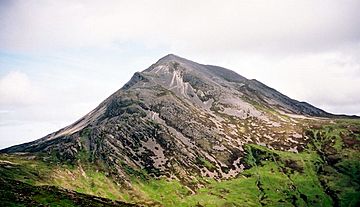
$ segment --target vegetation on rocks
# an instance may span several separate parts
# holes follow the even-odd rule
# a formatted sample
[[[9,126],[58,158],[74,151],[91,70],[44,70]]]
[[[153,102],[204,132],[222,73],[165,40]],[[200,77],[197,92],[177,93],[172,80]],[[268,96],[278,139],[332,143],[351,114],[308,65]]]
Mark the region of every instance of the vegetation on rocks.
[[[242,160],[246,169],[234,178],[222,180],[201,177],[197,176],[193,177],[193,185],[186,185],[180,181],[163,177],[155,178],[147,175],[146,171],[138,171],[128,166],[126,171],[131,178],[131,187],[126,189],[116,184],[115,180],[100,167],[90,163],[84,159],[74,165],[68,165],[50,164],[34,156],[28,155],[0,155],[0,165],[1,191],[3,199],[29,188],[33,189],[31,195],[25,194],[15,202],[25,202],[67,206],[74,206],[82,204],[88,198],[92,202],[92,196],[98,196],[109,199],[107,205],[112,206],[120,205],[109,201],[118,200],[150,206],[354,206],[358,206],[360,202],[360,138],[359,133],[360,125],[355,122],[349,123],[345,120],[332,124],[317,126],[305,132],[310,140],[304,150],[298,153],[274,150],[254,144],[245,145],[245,155]],[[213,168],[213,164],[204,158],[198,157],[198,164],[209,169]],[[69,191],[63,191],[58,188],[70,189],[73,197],[68,198]],[[87,197],[80,193],[85,193],[91,197]],[[16,183],[16,190],[11,183]]]

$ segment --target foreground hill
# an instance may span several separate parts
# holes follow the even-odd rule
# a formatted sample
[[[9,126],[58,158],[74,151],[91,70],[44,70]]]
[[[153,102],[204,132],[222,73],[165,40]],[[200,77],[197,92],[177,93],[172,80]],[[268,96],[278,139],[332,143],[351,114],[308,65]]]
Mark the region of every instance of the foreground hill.
[[[73,124],[38,140],[2,150],[1,162],[12,163],[12,167],[1,167],[1,175],[6,176],[12,175],[11,179],[34,185],[53,185],[88,194],[145,205],[166,206],[352,206],[359,205],[359,179],[360,167],[359,163],[360,123],[356,117],[338,116],[326,112],[307,103],[296,101],[257,81],[247,79],[230,70],[220,67],[200,64],[169,54],[142,72],[135,73],[131,80],[92,111]]]
[[[83,206],[106,207],[130,207],[135,205],[128,204],[121,202],[103,198],[79,193],[51,186],[34,186],[18,181],[4,178],[0,178],[0,202],[2,206],[69,206]]]

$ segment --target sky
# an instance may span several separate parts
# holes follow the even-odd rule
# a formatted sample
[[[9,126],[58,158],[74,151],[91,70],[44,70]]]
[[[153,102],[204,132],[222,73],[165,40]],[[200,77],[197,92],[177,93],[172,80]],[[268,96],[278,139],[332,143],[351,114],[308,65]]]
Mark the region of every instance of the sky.
[[[360,11],[360,1],[356,0],[261,0],[224,0],[220,1],[204,0],[152,0],[106,0],[102,1],[86,0],[0,0],[0,149],[13,145],[35,140],[72,123],[94,108],[102,101],[125,84],[136,71],[142,71],[162,57],[170,53],[201,63],[221,66],[231,69],[248,78],[256,79],[295,99],[308,102],[329,112],[340,114],[360,114]]]

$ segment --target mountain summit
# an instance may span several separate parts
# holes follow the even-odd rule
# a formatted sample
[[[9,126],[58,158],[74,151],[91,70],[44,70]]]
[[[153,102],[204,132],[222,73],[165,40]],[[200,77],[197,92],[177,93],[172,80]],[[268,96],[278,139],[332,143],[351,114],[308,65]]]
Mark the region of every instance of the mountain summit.
[[[237,175],[244,168],[240,161],[244,153],[243,144],[252,143],[266,146],[275,149],[298,151],[302,149],[306,143],[303,133],[298,126],[293,124],[298,121],[290,117],[331,117],[332,115],[307,103],[296,101],[263,84],[256,80],[250,80],[230,70],[216,66],[201,64],[170,54],[159,60],[144,71],[135,73],[129,82],[103,102],[95,109],[73,124],[36,141],[4,149],[2,152],[42,152],[48,154],[55,154],[62,160],[75,160],[79,151],[85,151],[90,154],[92,160],[100,159],[117,172],[116,174],[126,180],[121,164],[123,163],[137,169],[145,169],[160,175],[165,173],[175,177],[180,174],[189,175],[197,174],[217,178],[225,178]],[[213,169],[202,168],[197,165],[199,157],[209,160],[213,163]]]
[[[319,149],[331,143],[347,143],[353,147],[358,142],[346,141],[326,141],[326,145],[314,144],[314,140],[321,141],[328,140],[319,138],[332,130],[316,133],[311,129],[315,126],[318,131],[324,122],[331,122],[337,117],[307,103],[297,101],[288,97],[256,80],[248,79],[230,70],[221,67],[201,64],[171,54],[162,58],[142,72],[136,72],[128,83],[105,100],[96,108],[73,124],[35,141],[0,150],[4,153],[28,153],[40,156],[43,161],[49,162],[79,164],[84,161],[100,167],[121,186],[133,187],[132,175],[140,176],[145,174],[153,178],[165,178],[179,181],[192,193],[206,184],[206,182],[195,182],[199,177],[213,179],[218,181],[253,175],[243,175],[244,171],[264,166],[270,159],[283,170],[288,166],[294,171],[304,172],[307,168],[302,164],[309,161],[292,161],[292,155]],[[264,181],[257,180],[257,187],[263,195],[266,191],[258,184]],[[319,156],[324,156],[329,148],[319,151]],[[278,158],[285,154],[289,157],[285,161]],[[351,133],[356,133],[357,127],[351,129]],[[276,166],[265,171],[275,171]],[[335,139],[345,136],[344,132]],[[283,179],[289,179],[294,183],[290,176]],[[300,195],[299,191],[295,197]]]

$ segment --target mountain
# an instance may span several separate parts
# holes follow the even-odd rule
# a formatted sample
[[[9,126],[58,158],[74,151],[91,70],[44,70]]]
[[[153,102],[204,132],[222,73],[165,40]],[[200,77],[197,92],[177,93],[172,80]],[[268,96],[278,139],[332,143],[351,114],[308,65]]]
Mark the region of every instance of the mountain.
[[[221,67],[201,64],[170,54],[162,58],[145,70],[134,74],[130,81],[104,101],[96,108],[73,124],[32,142],[11,147],[0,151],[4,154],[3,159],[16,163],[20,160],[29,159],[33,162],[47,163],[46,171],[52,172],[61,166],[61,171],[66,171],[69,166],[77,172],[76,176],[88,177],[87,172],[103,172],[105,181],[98,182],[111,182],[127,190],[116,190],[117,193],[127,194],[119,199],[146,205],[172,205],[163,201],[169,194],[185,204],[183,198],[194,196],[211,185],[219,187],[215,183],[239,182],[237,185],[250,195],[244,200],[234,200],[218,197],[218,200],[224,199],[223,205],[276,205],[281,204],[293,206],[332,205],[355,204],[359,202],[359,157],[359,123],[355,117],[339,116],[328,113],[307,103],[297,101],[288,97],[256,80],[248,79],[230,70]],[[149,192],[144,186],[168,187],[168,183],[180,188],[170,190],[159,198]],[[337,184],[327,182],[337,176],[355,183],[339,189]],[[224,196],[238,191],[222,186]],[[273,189],[277,179],[284,184],[285,188]],[[76,187],[70,184],[64,185],[59,181],[59,185],[76,191]],[[198,205],[208,206],[207,201],[198,200]],[[337,165],[344,162],[343,169],[339,170]],[[351,170],[351,174],[344,174],[348,166]],[[32,169],[26,168],[26,172]]]
[[[229,70],[215,66],[202,65],[173,55],[168,55],[141,73],[135,73],[130,81],[91,112],[75,123],[67,127],[36,141],[2,150],[7,153],[18,152],[44,152],[48,154],[56,153],[60,159],[72,161],[76,159],[77,152],[84,150],[90,153],[92,159],[101,159],[109,166],[116,168],[119,176],[125,176],[121,169],[120,160],[132,167],[161,173],[168,173],[172,176],[177,176],[173,173],[175,162],[180,168],[177,173],[193,174],[193,172],[218,178],[232,176],[241,170],[238,158],[242,157],[244,144],[253,143],[265,145],[275,149],[298,150],[306,143],[302,137],[302,132],[291,125],[291,121],[281,119],[282,114],[293,114],[307,116],[318,116],[327,117],[331,115],[306,103],[302,103],[291,99],[255,80],[249,80]],[[198,156],[214,162],[214,172],[199,168],[197,162]],[[294,141],[287,139],[289,135]]]

